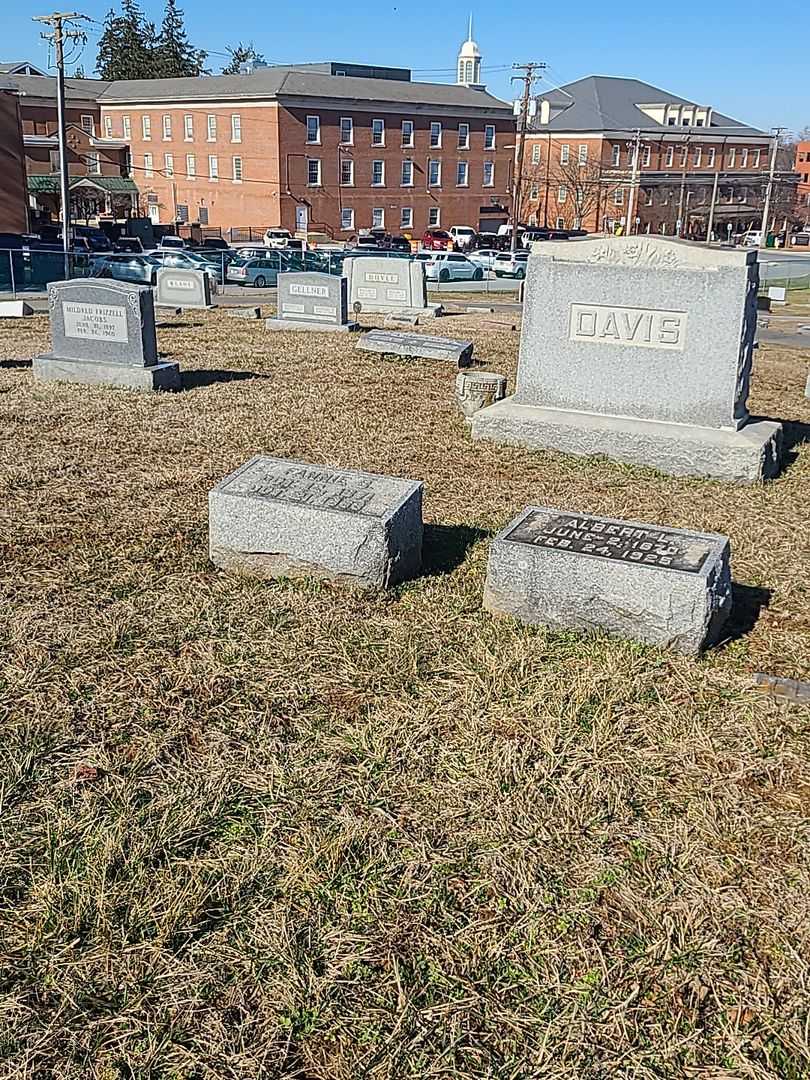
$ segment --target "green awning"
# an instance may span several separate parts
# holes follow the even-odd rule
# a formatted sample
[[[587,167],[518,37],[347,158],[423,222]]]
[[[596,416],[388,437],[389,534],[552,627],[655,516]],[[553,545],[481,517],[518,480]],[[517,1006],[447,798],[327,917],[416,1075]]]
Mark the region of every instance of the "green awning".
[[[138,190],[136,185],[132,179],[121,177],[97,176],[70,177],[70,185],[71,191],[77,188],[92,188],[112,194],[137,194]],[[28,191],[32,194],[59,194],[59,174],[33,174],[28,176]]]

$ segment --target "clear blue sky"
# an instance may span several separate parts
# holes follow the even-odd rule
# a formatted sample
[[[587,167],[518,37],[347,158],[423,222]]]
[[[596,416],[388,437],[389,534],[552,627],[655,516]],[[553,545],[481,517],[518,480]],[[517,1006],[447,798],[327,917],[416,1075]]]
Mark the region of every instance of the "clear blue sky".
[[[484,58],[484,81],[497,96],[511,97],[508,64],[534,60],[548,63],[546,87],[590,74],[622,75],[641,79],[762,128],[780,124],[794,130],[810,125],[810,81],[807,63],[810,46],[810,0],[782,0],[768,5],[750,0],[680,0],[676,3],[632,0],[614,4],[595,0],[542,4],[537,0],[493,0],[473,5],[474,31]],[[452,81],[456,54],[465,33],[472,0],[305,0],[296,4],[266,0],[183,0],[190,40],[211,53],[225,53],[225,45],[251,39],[269,61],[286,63],[331,59],[411,67],[421,81]],[[30,16],[55,9],[37,0],[9,1],[0,19],[2,60],[29,59],[43,67],[48,50]],[[73,8],[101,21],[112,0],[81,0]],[[91,38],[82,61],[89,75],[93,67],[99,26],[90,26]],[[152,20],[160,22],[163,0],[142,0],[142,7]],[[227,60],[213,54],[208,62],[214,72]]]

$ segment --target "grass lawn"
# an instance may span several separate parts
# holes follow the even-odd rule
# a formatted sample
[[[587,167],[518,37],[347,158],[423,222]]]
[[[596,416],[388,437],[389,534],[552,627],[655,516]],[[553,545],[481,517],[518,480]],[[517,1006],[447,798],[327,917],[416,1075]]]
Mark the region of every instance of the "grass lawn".
[[[785,474],[765,487],[669,478],[648,469],[473,443],[453,401],[454,370],[438,361],[394,362],[356,351],[350,337],[275,333],[216,312],[172,317],[159,331],[159,346],[185,369],[186,392],[161,396],[33,382],[26,358],[49,347],[46,317],[0,325],[0,422],[3,438],[0,511],[0,793],[0,1077],[27,1080],[484,1080],[696,1077],[702,1080],[795,1080],[810,1075],[810,711],[752,688],[754,671],[806,680],[810,655],[810,444],[794,446]],[[527,628],[480,610],[489,536],[530,502],[730,535],[738,605],[727,642],[699,662],[628,642]],[[425,575],[389,593],[362,595],[313,581],[257,582],[220,573],[207,560],[207,490],[256,452],[425,480]],[[757,352],[751,411],[792,422],[792,442],[810,422],[806,353],[764,346]],[[475,315],[417,329],[471,337],[488,368],[515,376],[518,335]]]

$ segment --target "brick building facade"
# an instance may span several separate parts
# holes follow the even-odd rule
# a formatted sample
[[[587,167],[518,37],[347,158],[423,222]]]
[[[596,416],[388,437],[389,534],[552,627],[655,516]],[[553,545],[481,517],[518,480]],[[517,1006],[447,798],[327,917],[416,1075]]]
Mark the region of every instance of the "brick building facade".
[[[797,143],[795,158],[795,170],[799,177],[797,193],[799,205],[803,207],[810,207],[810,140],[804,140]]]
[[[0,233],[24,233],[28,228],[27,212],[25,160],[22,133],[22,120],[18,95],[13,87],[0,76]]]

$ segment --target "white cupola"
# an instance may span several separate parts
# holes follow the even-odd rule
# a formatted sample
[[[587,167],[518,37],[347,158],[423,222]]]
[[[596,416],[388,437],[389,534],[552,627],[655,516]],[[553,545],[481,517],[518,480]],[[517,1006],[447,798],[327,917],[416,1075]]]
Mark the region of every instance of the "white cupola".
[[[458,54],[457,84],[473,88],[481,88],[481,53],[477,44],[473,39],[473,22],[471,13],[469,21],[469,28],[467,40],[463,43]]]

